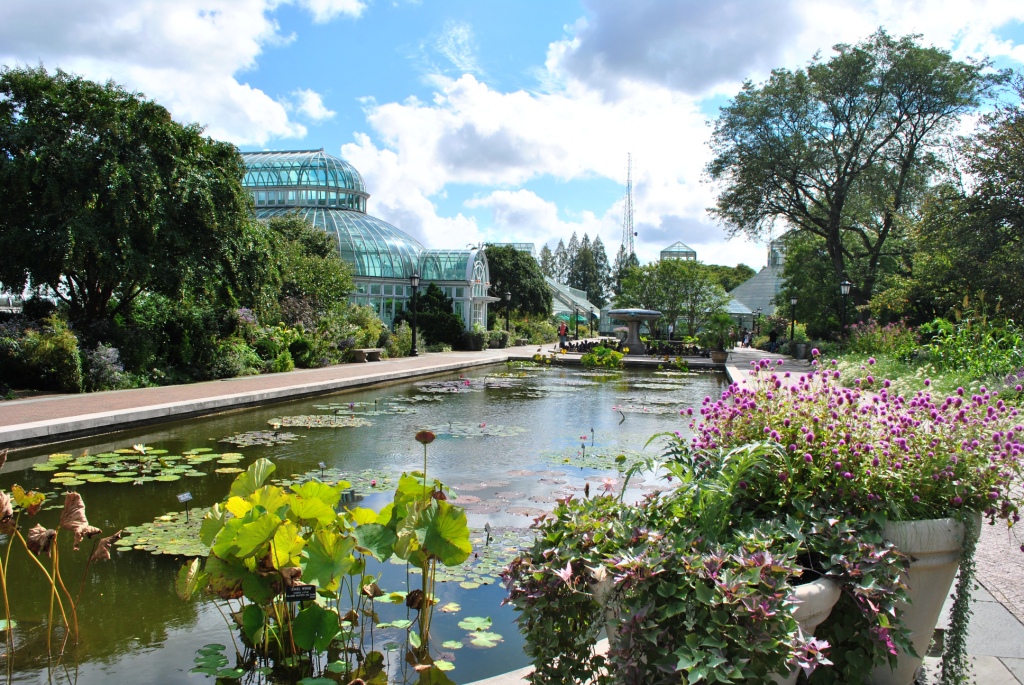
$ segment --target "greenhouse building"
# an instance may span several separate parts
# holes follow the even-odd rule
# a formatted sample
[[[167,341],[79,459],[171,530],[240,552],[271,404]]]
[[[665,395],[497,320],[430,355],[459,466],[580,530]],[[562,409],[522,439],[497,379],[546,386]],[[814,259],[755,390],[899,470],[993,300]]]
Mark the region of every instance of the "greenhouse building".
[[[421,292],[432,281],[454,300],[454,311],[461,316],[468,330],[476,323],[486,325],[487,304],[499,299],[488,295],[489,273],[485,253],[480,249],[426,249],[416,240],[396,227],[366,213],[368,195],[359,171],[342,159],[320,150],[247,152],[241,154],[247,168],[244,184],[253,195],[257,218],[266,219],[296,213],[334,238],[342,258],[352,266],[355,290],[349,298],[353,303],[372,306],[388,325],[412,297],[412,276],[418,275]]]

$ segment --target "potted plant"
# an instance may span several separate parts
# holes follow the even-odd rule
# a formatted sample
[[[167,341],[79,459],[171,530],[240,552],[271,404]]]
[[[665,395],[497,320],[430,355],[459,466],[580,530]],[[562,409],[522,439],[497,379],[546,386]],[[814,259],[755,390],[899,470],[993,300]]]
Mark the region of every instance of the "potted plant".
[[[719,312],[712,315],[702,330],[702,345],[710,349],[712,361],[719,364],[726,363],[728,351],[734,347],[735,341],[732,336],[734,324],[730,316],[724,312]]]
[[[802,522],[757,519],[733,508],[747,473],[761,460],[760,448],[729,454],[714,477],[698,486],[689,463],[654,460],[636,469],[661,467],[680,486],[669,492],[647,496],[641,507],[629,505],[611,494],[618,483],[606,479],[606,492],[593,498],[560,500],[552,515],[540,521],[535,545],[507,567],[504,577],[534,666],[533,683],[795,682],[798,668],[811,672],[818,663],[828,663],[823,650],[827,645],[813,637],[814,627],[839,596],[830,579],[815,577],[802,593],[794,587],[804,573],[798,558],[807,551]],[[837,535],[827,556],[842,555],[842,546],[860,548],[861,541]],[[611,644],[607,657],[593,650],[601,628],[606,626]]]
[[[798,378],[764,360],[755,366],[750,384],[731,386],[718,400],[707,399],[691,426],[696,434],[682,453],[689,459],[713,466],[712,455],[744,445],[769,444],[759,468],[749,472],[738,506],[756,517],[776,518],[800,515],[808,510],[843,513],[871,534],[878,533],[915,560],[904,579],[913,604],[900,604],[896,626],[868,626],[875,640],[844,645],[836,636],[849,630],[823,624],[825,639],[832,638],[834,651],[846,648],[864,651],[860,673],[873,666],[873,683],[908,685],[917,670],[962,555],[971,557],[981,518],[1006,520],[1010,526],[1018,520],[1023,426],[1017,410],[1000,400],[997,392],[984,390],[970,397],[962,389],[949,398],[934,397],[928,389],[906,398],[889,391],[890,382],[873,378],[870,361],[852,388],[841,387],[835,363],[823,368],[815,358],[811,372]],[[972,563],[963,563],[943,657],[944,682],[955,682],[966,673],[965,644]],[[909,545],[912,541],[930,543],[931,548]]]

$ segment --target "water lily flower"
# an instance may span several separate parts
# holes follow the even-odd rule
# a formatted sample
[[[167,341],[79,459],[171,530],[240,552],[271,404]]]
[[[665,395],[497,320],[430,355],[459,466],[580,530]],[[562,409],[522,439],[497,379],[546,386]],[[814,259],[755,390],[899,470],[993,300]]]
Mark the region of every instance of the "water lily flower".
[[[617,480],[610,478],[603,478],[602,480],[603,488],[605,492],[613,492],[617,484]]]
[[[427,445],[431,443],[435,440],[436,436],[434,433],[428,430],[421,430],[415,434],[415,440],[419,442],[424,445]]]
[[[566,563],[566,567],[564,569],[553,572],[567,584],[569,584],[572,576],[572,572],[571,561]]]

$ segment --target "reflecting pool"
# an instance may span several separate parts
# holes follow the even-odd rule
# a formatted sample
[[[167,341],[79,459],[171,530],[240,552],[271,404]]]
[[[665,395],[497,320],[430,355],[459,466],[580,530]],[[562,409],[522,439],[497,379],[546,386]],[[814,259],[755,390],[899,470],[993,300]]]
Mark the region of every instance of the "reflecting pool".
[[[452,501],[466,508],[477,554],[462,568],[448,570],[437,587],[439,606],[458,604],[460,610],[435,612],[431,638],[457,667],[448,675],[459,684],[527,665],[511,608],[499,606],[505,593],[496,576],[502,564],[528,538],[530,522],[559,498],[621,486],[616,467],[658,452],[643,445],[657,432],[688,430],[679,410],[698,407],[706,395],[716,396],[728,385],[724,375],[673,371],[591,371],[561,367],[500,367],[289,402],[145,428],[15,453],[0,474],[0,489],[9,492],[14,484],[49,494],[48,506],[33,519],[21,517],[22,532],[36,523],[55,528],[66,490],[74,489],[84,497],[89,522],[109,535],[124,527],[132,532],[109,560],[86,567],[92,540],[75,553],[61,536],[60,571],[71,595],[81,594],[78,612],[80,639],[53,676],[54,682],[107,685],[111,682],[212,683],[213,679],[191,671],[196,650],[209,643],[232,644],[226,622],[211,601],[182,602],[175,594],[174,579],[194,541],[182,527],[184,508],[177,495],[191,493],[189,520],[196,521],[204,508],[224,499],[235,474],[262,456],[278,466],[272,478],[285,481],[307,478],[350,481],[361,506],[378,509],[390,501],[398,474],[422,468],[422,447],[412,436],[427,427],[439,436],[429,447],[429,471],[456,492]],[[16,625],[12,683],[46,683],[47,623],[50,610],[49,586],[21,548],[12,551],[7,590]],[[502,637],[495,647],[476,646],[458,622],[470,616],[491,618],[490,631]],[[367,571],[384,574],[380,586],[386,591],[406,590],[406,567],[385,563]],[[144,445],[154,467],[141,474],[134,469],[133,445]],[[631,483],[626,498],[638,499],[659,486],[652,480]],[[383,629],[374,635],[379,649],[396,638]],[[382,621],[398,619],[398,607],[381,607]],[[461,649],[441,648],[444,641],[461,643]],[[491,527],[491,543],[485,544],[484,525]]]

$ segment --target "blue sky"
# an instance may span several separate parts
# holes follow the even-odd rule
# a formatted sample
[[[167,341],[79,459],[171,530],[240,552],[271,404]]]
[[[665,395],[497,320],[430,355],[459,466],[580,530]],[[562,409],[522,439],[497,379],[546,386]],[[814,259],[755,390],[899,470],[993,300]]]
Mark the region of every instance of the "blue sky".
[[[644,262],[678,239],[692,246],[706,263],[764,265],[764,245],[727,237],[704,211],[714,200],[714,187],[702,182],[701,171],[708,158],[708,122],[747,79],[762,80],[773,67],[797,68],[838,42],[858,42],[882,25],[893,34],[917,33],[960,58],[990,56],[999,67],[1024,67],[1024,4],[1018,0],[753,0],[485,0],[141,0],[8,0],[0,5],[0,64],[46,64],[99,80],[111,79],[162,102],[180,122],[202,122],[210,135],[237,143],[243,150],[324,148],[351,161],[362,173],[371,196],[367,209],[434,247],[450,247],[483,241],[522,241],[553,244],[575,232],[599,235],[613,254],[620,241],[627,152],[633,155],[638,254]]]

